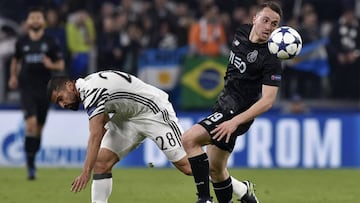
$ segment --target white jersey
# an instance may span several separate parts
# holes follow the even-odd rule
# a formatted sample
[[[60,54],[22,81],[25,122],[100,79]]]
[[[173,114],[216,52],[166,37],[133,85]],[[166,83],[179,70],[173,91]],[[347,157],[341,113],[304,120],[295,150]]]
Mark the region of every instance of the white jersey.
[[[162,107],[158,105],[168,100],[168,95],[163,91],[155,87],[145,83],[136,77],[126,73],[118,71],[102,71],[100,72],[94,73],[88,76],[84,79],[79,78],[76,82],[76,86],[79,92],[82,101],[90,119],[95,116],[101,113],[114,113],[121,114],[126,119],[125,117],[130,118],[140,116],[144,116],[144,114],[154,113],[155,114],[162,110]]]
[[[185,157],[186,154],[182,146],[180,137],[183,131],[181,127],[171,104],[168,100],[168,95],[163,91],[155,87],[145,83],[136,77],[120,71],[101,71],[103,72],[94,73],[88,76],[84,79],[78,79],[75,84],[90,119],[99,114],[103,113],[112,114],[112,116],[105,126],[106,131],[101,144],[101,148],[106,148],[117,154],[120,160],[131,151],[143,142],[145,138],[149,138],[154,141],[157,145],[164,153],[170,161],[175,162]]]

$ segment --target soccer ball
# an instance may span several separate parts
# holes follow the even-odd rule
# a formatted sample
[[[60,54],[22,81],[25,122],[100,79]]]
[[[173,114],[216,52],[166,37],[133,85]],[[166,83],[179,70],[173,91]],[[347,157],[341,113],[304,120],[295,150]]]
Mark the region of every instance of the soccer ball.
[[[271,34],[268,41],[268,48],[271,54],[275,54],[279,59],[284,60],[290,59],[293,58],[300,53],[302,46],[302,41],[301,37],[298,32],[294,29],[285,25],[274,30]]]

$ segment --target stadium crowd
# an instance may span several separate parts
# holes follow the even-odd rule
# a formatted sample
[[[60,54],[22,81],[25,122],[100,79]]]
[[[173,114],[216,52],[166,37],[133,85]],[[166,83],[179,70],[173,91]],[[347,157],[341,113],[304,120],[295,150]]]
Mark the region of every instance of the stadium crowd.
[[[66,57],[66,73],[75,78],[97,71],[111,68],[137,75],[138,59],[139,53],[146,49],[153,48],[171,49],[184,46],[189,46],[189,55],[227,56],[236,27],[240,24],[251,23],[255,10],[255,5],[263,1],[239,0],[196,0],[192,1],[180,0],[93,0],[89,1],[73,0],[2,0],[0,6],[0,104],[11,103],[18,103],[17,91],[10,91],[7,86],[10,59],[14,52],[14,45],[18,37],[25,33],[24,19],[28,8],[35,6],[43,6],[47,21],[46,33],[56,36]],[[295,0],[289,1],[281,0],[284,12],[284,20],[281,24],[292,26],[300,32],[303,40],[303,46],[313,44],[315,52],[302,56],[299,60],[323,59],[307,66],[296,65],[299,61],[293,60],[284,62],[283,84],[281,90],[281,100],[291,100],[294,96],[312,100],[333,100],[350,101],[358,103],[360,99],[360,27],[359,23],[360,11],[360,0]]]

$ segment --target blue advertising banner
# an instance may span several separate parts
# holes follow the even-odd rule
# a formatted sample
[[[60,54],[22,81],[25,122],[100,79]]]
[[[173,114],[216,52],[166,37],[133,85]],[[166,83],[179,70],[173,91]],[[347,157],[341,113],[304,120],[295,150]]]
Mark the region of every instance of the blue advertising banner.
[[[234,150],[229,160],[228,167],[235,167],[266,168],[330,168],[353,167],[360,167],[360,115],[346,113],[342,114],[336,113],[337,114],[305,115],[300,115],[296,116],[290,115],[266,114],[258,118],[250,129],[245,135],[238,137]],[[147,142],[132,153],[117,166],[146,166],[150,164],[160,167],[166,167],[170,166],[161,152],[156,151],[156,146],[150,142]],[[180,113],[179,117],[186,129],[207,114],[191,113],[184,114]]]
[[[229,159],[228,166],[233,167],[266,168],[329,168],[360,167],[360,113],[340,112],[326,112],[303,115],[297,115],[273,113],[268,113],[256,119],[249,131],[244,135],[238,137],[234,150]],[[85,159],[88,134],[88,120],[85,112],[72,112],[51,110],[44,130],[41,150],[37,158],[38,166],[65,167],[81,167]],[[17,110],[10,110],[0,112],[0,121],[3,125],[0,129],[0,166],[24,166],[23,142],[24,138],[24,123],[21,111]],[[172,167],[163,154],[151,140],[147,140],[118,163],[116,167],[146,167],[150,165],[157,167]],[[208,112],[178,112],[178,116],[183,129],[188,129],[195,123],[206,116]]]

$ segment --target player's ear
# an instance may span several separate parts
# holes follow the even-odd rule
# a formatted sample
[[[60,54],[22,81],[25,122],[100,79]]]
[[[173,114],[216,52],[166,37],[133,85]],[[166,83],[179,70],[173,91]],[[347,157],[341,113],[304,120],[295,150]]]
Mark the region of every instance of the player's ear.
[[[255,24],[255,22],[257,18],[258,14],[257,14],[253,16],[252,20],[252,24]]]
[[[71,81],[66,81],[65,84],[66,89],[69,90],[73,90],[75,87],[74,83]]]

